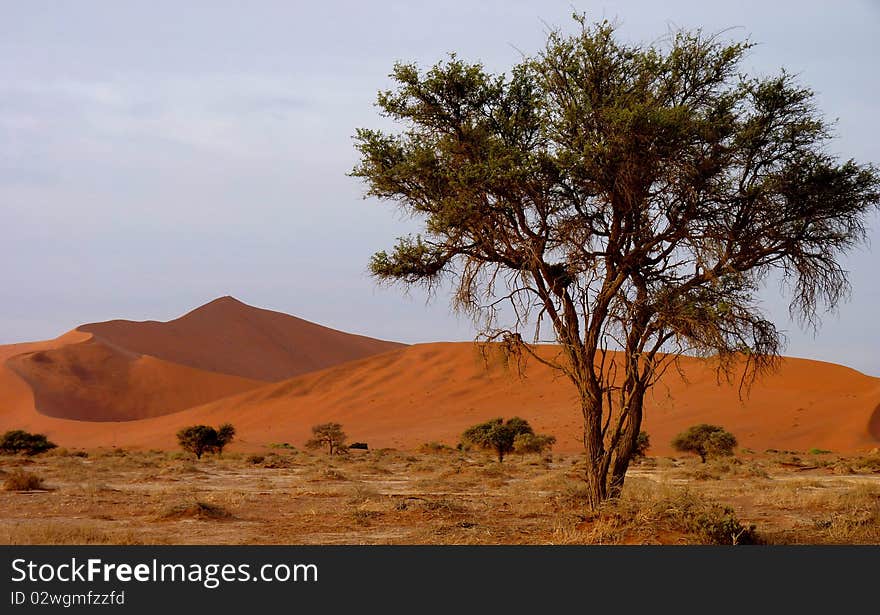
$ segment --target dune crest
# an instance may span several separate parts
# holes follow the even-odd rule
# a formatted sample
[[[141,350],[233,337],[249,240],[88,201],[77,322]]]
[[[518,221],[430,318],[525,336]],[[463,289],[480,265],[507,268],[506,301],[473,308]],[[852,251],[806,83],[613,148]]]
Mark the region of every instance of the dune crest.
[[[282,313],[249,306],[227,295],[210,302],[176,319],[167,322],[118,320],[82,325],[77,330],[90,333],[105,343],[189,367],[262,381],[279,381],[290,377],[403,347],[402,344],[341,332]]]
[[[521,377],[497,355],[484,356],[473,343],[435,343],[406,346],[342,333],[286,315],[248,306],[224,297],[169,323],[116,321],[86,325],[53,341],[0,346],[0,429],[22,428],[46,433],[62,446],[176,447],[174,434],[182,425],[232,422],[239,433],[234,448],[259,451],[272,442],[288,442],[298,447],[309,437],[311,425],[339,421],[351,438],[378,447],[412,448],[433,440],[455,446],[465,427],[495,417],[522,416],[539,431],[557,436],[556,451],[582,451],[582,421],[571,383],[539,362],[530,361]],[[804,450],[819,448],[845,453],[875,449],[880,441],[880,380],[839,365],[795,358],[782,359],[779,370],[757,382],[747,397],[741,398],[737,386],[719,383],[709,361],[682,357],[679,370],[670,370],[646,398],[644,429],[650,433],[653,455],[671,454],[670,441],[675,434],[695,423],[716,423],[734,432],[743,446],[760,452],[767,449]],[[307,373],[296,372],[335,360],[337,364]],[[556,346],[542,346],[540,352],[556,353]]]
[[[292,316],[249,306],[231,297],[221,297],[170,322],[117,320],[84,325],[52,342],[11,345],[0,356],[0,399],[13,390],[20,406],[28,405],[45,416],[83,421],[135,421],[174,413],[275,381],[398,348],[404,345],[336,331]],[[30,401],[22,391],[22,382],[30,387]]]

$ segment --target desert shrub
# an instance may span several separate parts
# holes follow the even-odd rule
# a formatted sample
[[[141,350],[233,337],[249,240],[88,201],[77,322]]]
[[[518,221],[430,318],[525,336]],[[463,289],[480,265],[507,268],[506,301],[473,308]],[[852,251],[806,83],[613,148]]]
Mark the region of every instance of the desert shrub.
[[[196,425],[181,429],[177,434],[179,444],[185,451],[195,454],[199,460],[205,452],[216,452],[219,456],[225,446],[233,440],[235,433],[235,428],[228,422],[216,429],[206,425]]]
[[[265,461],[265,457],[263,455],[254,454],[246,456],[246,462],[253,465],[257,465],[261,464]]]
[[[677,451],[694,453],[700,456],[701,460],[704,464],[708,456],[728,456],[733,454],[733,450],[737,443],[736,438],[722,427],[708,424],[700,424],[691,427],[676,436],[672,441],[672,445]]]
[[[282,443],[270,443],[268,448],[279,449],[283,449],[296,450],[296,447],[286,442]]]
[[[505,422],[501,417],[468,428],[462,435],[462,446],[471,445],[495,451],[499,462],[503,462],[504,455],[514,450],[514,442],[517,436],[523,434],[534,434],[533,430],[527,421],[518,417],[512,417]]]
[[[343,432],[341,424],[333,422],[312,426],[313,437],[305,443],[306,448],[313,449],[327,448],[329,455],[342,453],[345,448],[345,442],[348,436]]]
[[[434,441],[430,442],[424,443],[419,447],[419,452],[424,454],[445,453],[453,452],[457,450],[445,444]]]
[[[180,504],[167,508],[159,517],[165,520],[191,519],[206,520],[225,520],[230,519],[234,516],[222,507],[214,504],[198,501],[188,504]]]
[[[807,454],[814,455],[822,455],[831,454],[832,452],[833,451],[819,448],[812,448],[807,451]]]
[[[0,453],[5,454],[17,454],[22,453],[29,456],[34,455],[56,448],[57,445],[48,440],[46,435],[42,434],[34,434],[21,430],[11,430],[4,433],[0,438]]]
[[[552,447],[556,442],[555,436],[530,433],[520,433],[514,438],[513,445],[513,451],[521,455],[530,454],[536,454],[541,455]]]
[[[646,454],[650,447],[650,441],[649,434],[644,431],[640,431],[637,437],[636,444],[633,453],[633,457],[637,459],[642,459],[646,457]]]
[[[34,474],[24,471],[20,469],[16,469],[7,475],[3,484],[4,490],[9,491],[26,491],[44,489],[44,482],[42,478]]]
[[[726,545],[739,545],[758,544],[758,539],[755,524],[744,525],[740,522],[731,508],[717,504],[713,504],[695,516],[692,521],[691,526],[693,530],[702,540],[705,544]]]

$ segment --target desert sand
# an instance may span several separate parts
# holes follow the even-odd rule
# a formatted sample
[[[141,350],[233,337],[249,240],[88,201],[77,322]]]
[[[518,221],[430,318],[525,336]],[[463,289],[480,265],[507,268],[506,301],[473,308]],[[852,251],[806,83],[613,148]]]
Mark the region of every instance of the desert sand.
[[[455,446],[465,427],[493,417],[518,415],[530,421],[538,431],[557,436],[556,452],[575,452],[581,449],[581,419],[569,381],[535,361],[528,363],[522,376],[493,357],[487,360],[473,343],[436,343],[408,346],[342,333],[289,316],[250,307],[227,296],[168,323],[117,321],[83,326],[53,341],[0,346],[0,430],[19,428],[45,433],[62,447],[175,448],[175,431],[188,424],[232,422],[239,433],[232,449],[252,451],[285,442],[298,447],[308,438],[312,424],[339,421],[352,440],[365,441],[373,448],[415,448],[431,440]],[[777,372],[762,379],[742,398],[737,385],[719,381],[709,361],[684,357],[680,370],[670,370],[648,396],[644,428],[651,436],[652,454],[669,454],[672,436],[694,423],[707,422],[722,425],[739,437],[740,445],[756,451],[826,449],[838,452],[862,452],[880,446],[880,380],[839,365],[794,358],[783,359]],[[549,345],[541,352],[554,353]]]

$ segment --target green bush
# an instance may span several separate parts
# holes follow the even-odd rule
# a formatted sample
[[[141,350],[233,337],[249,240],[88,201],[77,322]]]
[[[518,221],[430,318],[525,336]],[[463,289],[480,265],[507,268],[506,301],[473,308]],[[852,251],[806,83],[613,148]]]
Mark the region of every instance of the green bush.
[[[637,437],[635,448],[633,452],[633,458],[641,459],[645,457],[647,452],[650,447],[650,441],[649,434],[644,431],[640,431]]]
[[[4,433],[0,438],[0,453],[7,454],[14,454],[23,453],[27,455],[35,455],[56,448],[57,445],[48,440],[46,436],[42,434],[32,434],[22,430],[12,430]]]
[[[700,536],[707,544],[726,545],[746,545],[759,543],[756,531],[756,526],[752,524],[745,526],[738,520],[733,510],[725,506],[715,505],[697,515],[692,521],[692,530]]]
[[[536,454],[541,455],[552,447],[556,442],[555,436],[530,433],[521,433],[514,438],[513,447],[514,452],[521,455],[530,454]]]
[[[737,443],[736,438],[722,427],[708,424],[700,424],[691,427],[676,436],[672,441],[673,448],[679,451],[695,453],[699,455],[703,464],[709,456],[728,456],[733,454],[733,450]]]

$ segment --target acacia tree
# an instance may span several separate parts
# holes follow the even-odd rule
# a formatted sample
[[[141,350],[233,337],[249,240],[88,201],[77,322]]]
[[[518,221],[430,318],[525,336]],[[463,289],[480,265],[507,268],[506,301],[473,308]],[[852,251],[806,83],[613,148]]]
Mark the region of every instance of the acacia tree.
[[[849,290],[840,255],[866,239],[866,216],[880,201],[880,178],[874,166],[839,160],[825,149],[832,132],[815,107],[812,92],[785,72],[765,79],[740,75],[739,66],[751,42],[726,42],[698,31],[680,33],[649,46],[620,42],[610,22],[591,24],[580,16],[576,33],[551,32],[543,50],[499,76],[453,56],[423,73],[413,64],[396,64],[391,75],[397,86],[378,95],[380,113],[402,126],[397,133],[360,129],[354,138],[361,159],[351,174],[366,181],[367,195],[392,201],[424,224],[420,235],[400,238],[394,250],[375,253],[369,266],[378,281],[435,287],[446,280],[452,282],[454,307],[473,315],[483,341],[499,341],[508,351],[543,362],[564,373],[576,388],[582,419],[590,507],[619,492],[640,431],[645,393],[681,353],[714,357],[721,374],[747,382],[774,365],[782,343],[781,334],[759,309],[758,291],[770,275],[779,275],[791,298],[790,308],[804,326],[818,326],[818,311],[835,306]],[[555,356],[535,348],[548,324],[558,345]]]
[[[471,444],[487,449],[494,450],[497,455],[499,463],[503,462],[504,455],[514,450],[514,444],[517,437],[525,434],[534,435],[533,429],[526,420],[514,416],[506,421],[499,417],[468,428],[462,435],[462,443]]]
[[[737,445],[736,437],[722,427],[708,424],[700,424],[691,427],[676,436],[671,443],[674,449],[683,452],[691,452],[700,456],[701,462],[705,463],[708,456],[728,456],[733,455],[733,450]]]
[[[331,456],[344,448],[347,435],[343,432],[341,424],[333,422],[313,426],[312,431],[313,437],[305,443],[306,448],[313,449],[327,447],[329,456]]]

